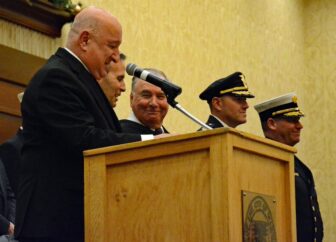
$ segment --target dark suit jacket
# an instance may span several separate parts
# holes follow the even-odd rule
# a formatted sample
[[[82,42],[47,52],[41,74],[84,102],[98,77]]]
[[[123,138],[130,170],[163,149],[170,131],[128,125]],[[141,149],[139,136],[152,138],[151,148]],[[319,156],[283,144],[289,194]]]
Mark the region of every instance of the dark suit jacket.
[[[155,136],[155,132],[149,128],[143,125],[138,123],[131,120],[123,119],[124,120],[120,120],[121,128],[122,126],[122,131],[126,133],[143,134],[154,134]],[[169,133],[163,126],[164,133]]]
[[[83,150],[142,140],[141,136],[133,134],[122,134],[120,125],[116,115],[95,79],[74,56],[64,49],[60,48],[34,76],[26,89],[21,108],[23,119],[23,128],[24,144],[22,150],[22,163],[20,171],[20,180],[17,201],[17,211],[15,232],[17,238],[32,237],[51,237],[59,241],[83,241],[84,231],[83,220]]]
[[[6,170],[10,185],[15,195],[17,195],[17,191],[18,181],[19,170],[18,170],[21,159],[21,150],[23,143],[22,130],[19,129],[16,135],[11,138],[5,142],[0,146],[0,157],[2,160]]]
[[[10,187],[9,182],[7,178],[6,172],[2,162],[0,158],[0,235],[8,234],[9,222],[15,223],[15,207],[16,203],[14,194]]]
[[[297,237],[297,242],[321,242],[323,238],[323,224],[318,203],[313,176],[309,168],[303,163],[295,156],[295,179],[296,201]]]

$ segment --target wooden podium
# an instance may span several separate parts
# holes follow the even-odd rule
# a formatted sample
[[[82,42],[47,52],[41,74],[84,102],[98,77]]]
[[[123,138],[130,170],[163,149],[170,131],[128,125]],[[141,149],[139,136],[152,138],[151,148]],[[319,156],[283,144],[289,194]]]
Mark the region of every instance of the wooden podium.
[[[84,151],[85,242],[150,242],[224,242],[265,241],[292,242],[296,241],[294,173],[293,155],[295,149],[276,142],[232,129],[223,128],[219,129],[174,136],[158,140],[139,142]],[[262,236],[264,240],[257,240],[255,236]]]

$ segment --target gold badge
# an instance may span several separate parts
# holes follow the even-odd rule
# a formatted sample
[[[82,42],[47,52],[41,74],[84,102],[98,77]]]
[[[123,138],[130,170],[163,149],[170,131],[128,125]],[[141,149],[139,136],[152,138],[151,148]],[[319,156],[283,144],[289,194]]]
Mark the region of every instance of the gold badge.
[[[292,98],[292,102],[295,103],[297,103],[297,96],[293,96]]]
[[[240,76],[241,81],[242,81],[245,88],[248,88],[247,83],[245,81],[245,77],[242,73]]]

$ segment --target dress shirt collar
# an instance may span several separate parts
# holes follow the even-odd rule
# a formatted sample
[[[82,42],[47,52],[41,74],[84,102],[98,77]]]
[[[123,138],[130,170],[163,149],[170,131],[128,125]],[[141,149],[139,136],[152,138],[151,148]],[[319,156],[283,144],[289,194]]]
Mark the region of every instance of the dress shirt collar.
[[[63,48],[67,51],[79,61],[89,73],[90,73],[90,72],[87,67],[79,57],[69,49],[65,47]]]

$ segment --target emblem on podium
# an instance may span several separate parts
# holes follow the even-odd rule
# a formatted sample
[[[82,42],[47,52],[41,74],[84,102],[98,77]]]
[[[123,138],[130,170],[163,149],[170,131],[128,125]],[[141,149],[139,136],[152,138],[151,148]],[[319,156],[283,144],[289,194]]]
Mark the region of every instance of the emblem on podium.
[[[243,242],[277,242],[276,233],[275,217],[276,205],[276,199],[272,196],[265,195],[246,191],[242,191],[243,223]]]

